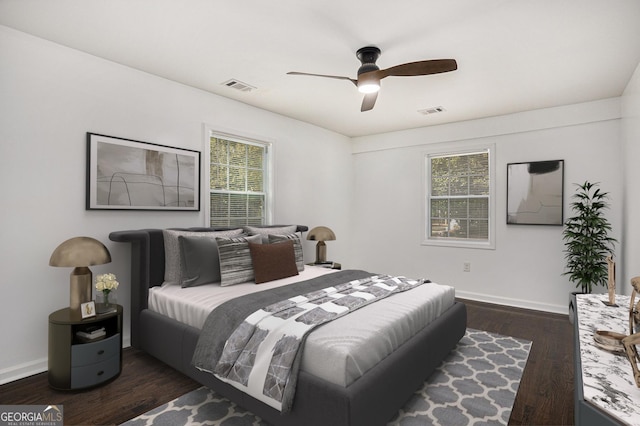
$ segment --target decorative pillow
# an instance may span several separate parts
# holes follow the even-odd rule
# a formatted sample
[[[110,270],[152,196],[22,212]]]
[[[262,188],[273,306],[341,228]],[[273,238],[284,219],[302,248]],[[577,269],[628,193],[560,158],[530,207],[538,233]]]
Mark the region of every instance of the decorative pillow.
[[[259,244],[249,243],[249,247],[254,271],[256,284],[267,282],[292,276],[298,275],[298,270],[296,266],[293,241],[289,240],[273,244]]]
[[[297,229],[297,225],[288,225],[290,226],[274,227],[265,227],[245,226],[244,229],[249,235],[262,235],[263,237],[262,242],[267,245],[268,241],[268,235],[275,234],[290,234],[295,233]]]
[[[202,238],[211,237],[215,238],[216,236],[227,237],[243,234],[243,229],[239,228],[238,229],[219,231],[207,231],[199,232],[195,231],[173,230],[163,230],[165,253],[165,271],[164,282],[179,283],[181,275],[180,266],[181,268],[180,251],[180,247],[178,239],[179,236],[196,237]]]
[[[221,277],[218,248],[215,237],[191,237],[179,236],[180,255],[181,265],[180,270],[181,274],[179,282],[183,288],[212,283],[221,282]]]
[[[221,286],[228,286],[254,280],[254,274],[253,267],[249,247],[249,242],[253,243],[260,244],[263,236],[257,235],[246,237],[231,237],[227,238],[217,237],[216,240],[218,247],[220,264],[221,282]]]
[[[269,243],[276,243],[290,240],[293,241],[293,244],[295,256],[295,261],[298,272],[304,271],[304,258],[303,247],[300,238],[298,234],[292,233],[294,234],[280,235],[269,235],[268,237]]]

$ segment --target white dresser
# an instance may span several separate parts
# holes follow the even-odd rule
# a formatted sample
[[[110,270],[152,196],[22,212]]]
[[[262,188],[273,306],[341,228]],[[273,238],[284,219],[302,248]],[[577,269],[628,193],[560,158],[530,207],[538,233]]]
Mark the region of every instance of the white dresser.
[[[619,424],[640,425],[640,389],[636,386],[628,358],[623,354],[615,354],[600,348],[594,342],[593,335],[596,330],[605,330],[628,334],[628,317],[630,297],[617,295],[615,300],[619,307],[609,307],[601,302],[609,300],[606,294],[577,294],[576,299],[575,340],[575,425],[614,425]]]

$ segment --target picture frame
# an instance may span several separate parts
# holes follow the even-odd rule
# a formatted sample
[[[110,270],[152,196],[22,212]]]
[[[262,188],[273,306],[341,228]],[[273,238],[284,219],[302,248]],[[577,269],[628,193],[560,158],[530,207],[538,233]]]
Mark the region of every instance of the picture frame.
[[[154,210],[177,211],[200,211],[200,159],[201,153],[197,151],[87,132],[86,210]]]
[[[81,315],[82,319],[86,319],[88,318],[95,317],[96,315],[96,311],[95,302],[93,301],[88,301],[90,302],[83,303],[80,305],[81,311]]]
[[[528,225],[545,225],[562,226],[564,222],[564,160],[551,160],[547,161],[524,162],[507,164],[507,224]]]

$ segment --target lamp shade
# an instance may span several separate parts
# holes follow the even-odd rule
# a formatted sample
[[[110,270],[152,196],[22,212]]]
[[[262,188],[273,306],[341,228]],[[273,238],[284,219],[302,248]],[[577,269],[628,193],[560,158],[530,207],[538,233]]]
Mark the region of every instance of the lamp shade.
[[[49,263],[50,266],[65,267],[86,267],[96,265],[105,264],[111,262],[111,257],[107,248],[98,240],[88,237],[76,237],[67,240],[60,244],[54,251],[51,256]]]
[[[89,237],[76,237],[65,241],[58,246],[52,254],[49,263],[50,266],[62,267],[73,267],[70,277],[70,309],[79,315],[81,304],[91,301],[92,287],[92,273],[88,266],[104,264],[111,262],[111,257],[107,248],[99,241]]]
[[[325,226],[319,226],[311,229],[307,237],[308,240],[321,241],[327,241],[336,240],[335,233],[329,228]]]

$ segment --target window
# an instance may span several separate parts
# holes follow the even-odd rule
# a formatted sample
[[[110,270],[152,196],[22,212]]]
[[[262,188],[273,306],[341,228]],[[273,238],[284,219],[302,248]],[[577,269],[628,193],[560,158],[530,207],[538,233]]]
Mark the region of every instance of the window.
[[[492,185],[491,148],[484,148],[465,152],[429,154],[425,155],[426,177],[426,212],[425,243],[429,244],[471,247],[493,248]]]
[[[212,134],[210,138],[209,184],[210,192],[209,220],[210,226],[226,226],[259,225],[268,223],[270,218],[269,209],[270,204],[268,163],[269,157],[269,144],[250,141],[244,141]]]

